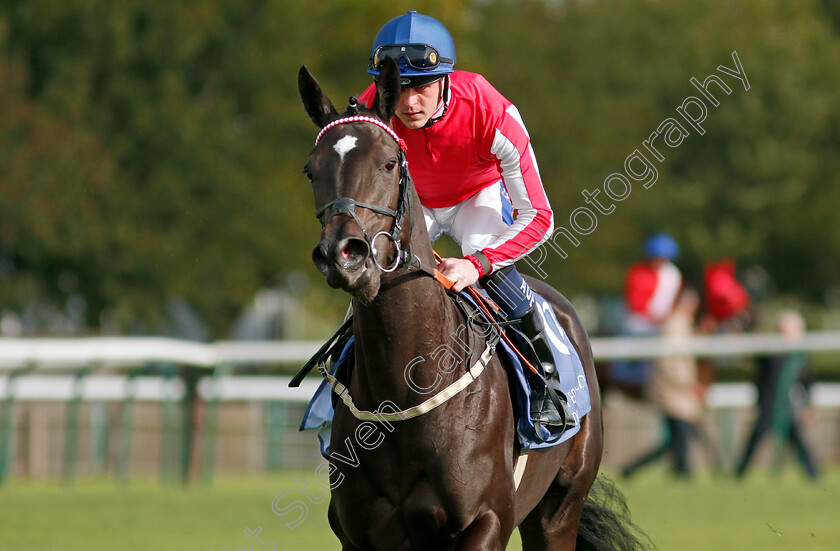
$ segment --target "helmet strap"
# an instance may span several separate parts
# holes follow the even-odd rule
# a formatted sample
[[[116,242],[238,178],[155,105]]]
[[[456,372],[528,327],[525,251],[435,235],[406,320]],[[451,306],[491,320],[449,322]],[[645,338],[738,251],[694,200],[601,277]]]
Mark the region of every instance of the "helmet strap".
[[[442,119],[445,116],[448,109],[449,87],[450,82],[449,75],[445,75],[444,80],[444,84],[441,90],[441,94],[439,98],[439,105],[441,101],[443,104],[443,110],[439,116],[434,118],[430,118],[424,126],[424,128],[430,127],[435,123]]]

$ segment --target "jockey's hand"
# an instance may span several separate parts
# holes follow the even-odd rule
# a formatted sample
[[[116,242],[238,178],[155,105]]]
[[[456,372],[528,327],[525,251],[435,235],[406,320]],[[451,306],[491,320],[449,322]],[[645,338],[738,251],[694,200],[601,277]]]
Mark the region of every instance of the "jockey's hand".
[[[444,258],[437,267],[441,273],[454,283],[452,290],[458,292],[471,285],[475,284],[479,278],[479,273],[471,261],[461,258]]]

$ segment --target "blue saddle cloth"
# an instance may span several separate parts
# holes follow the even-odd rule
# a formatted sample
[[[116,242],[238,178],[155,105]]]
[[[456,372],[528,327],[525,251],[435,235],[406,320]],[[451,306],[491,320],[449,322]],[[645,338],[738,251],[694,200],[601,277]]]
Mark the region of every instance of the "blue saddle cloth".
[[[575,420],[575,426],[558,435],[553,435],[543,426],[536,427],[530,417],[530,395],[532,391],[527,379],[524,368],[517,355],[504,341],[500,341],[497,350],[508,364],[508,376],[519,444],[523,450],[549,447],[568,440],[579,431],[581,419],[591,410],[588,386],[581,361],[567,334],[559,323],[550,304],[535,293],[535,298],[545,321],[556,366],[560,377],[561,387],[567,397],[570,411]],[[329,459],[329,452],[332,420],[334,415],[332,390],[324,380],[312,398],[301,423],[300,430],[318,430],[322,456]],[[339,358],[330,368],[331,373],[341,380],[349,380],[350,359],[353,352],[353,337],[346,344]],[[462,291],[461,298],[476,306],[471,297]]]

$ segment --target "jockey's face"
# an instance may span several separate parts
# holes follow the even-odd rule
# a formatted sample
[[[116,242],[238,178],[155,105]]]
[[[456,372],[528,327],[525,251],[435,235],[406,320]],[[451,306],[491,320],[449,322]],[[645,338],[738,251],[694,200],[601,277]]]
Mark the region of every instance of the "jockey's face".
[[[427,85],[413,88],[405,88],[401,91],[400,98],[396,111],[397,116],[408,129],[421,129],[434,114],[443,101],[443,86],[444,78]]]

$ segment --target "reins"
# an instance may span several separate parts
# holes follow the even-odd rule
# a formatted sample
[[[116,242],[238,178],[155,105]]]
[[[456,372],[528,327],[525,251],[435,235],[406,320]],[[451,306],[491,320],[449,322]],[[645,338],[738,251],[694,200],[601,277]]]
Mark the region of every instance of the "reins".
[[[499,332],[500,336],[510,348],[514,350],[522,363],[534,373],[539,373],[536,367],[532,365],[516,346],[513,343],[502,327],[506,323],[497,321],[490,309],[498,311],[499,307],[473,287],[470,286],[465,289],[482,311],[490,323],[496,326]],[[441,282],[446,289],[450,290],[454,283],[449,280],[435,268],[433,277],[439,281],[444,280],[448,283]],[[436,263],[440,263],[442,259],[436,251],[435,254]]]

